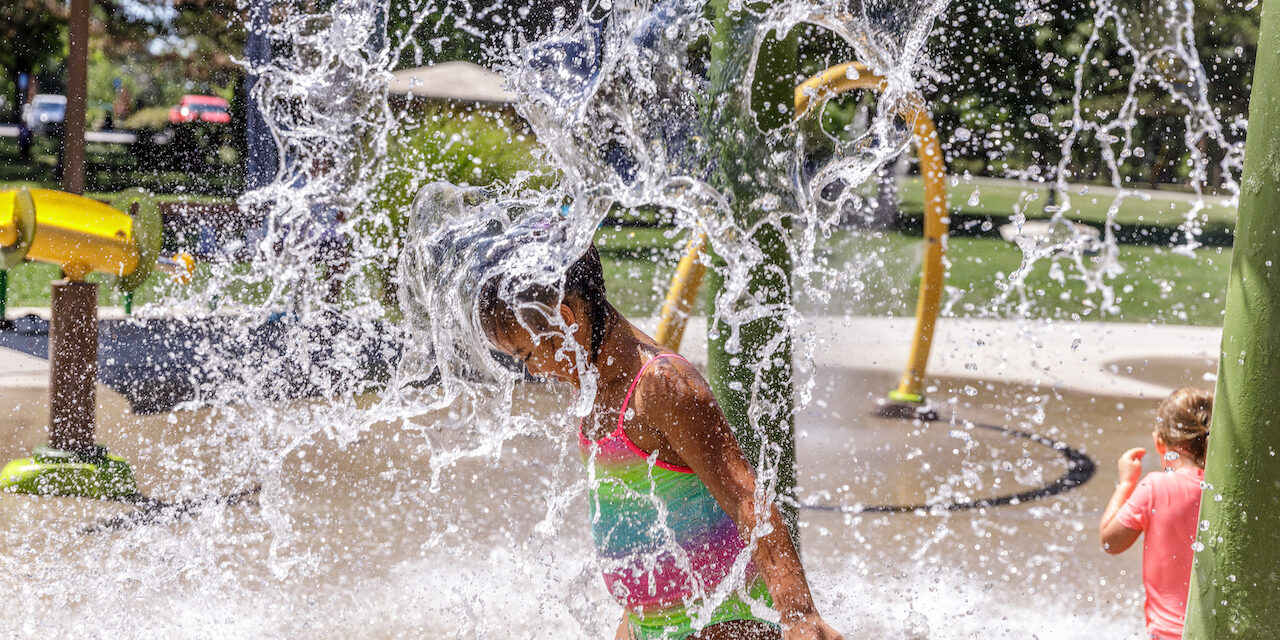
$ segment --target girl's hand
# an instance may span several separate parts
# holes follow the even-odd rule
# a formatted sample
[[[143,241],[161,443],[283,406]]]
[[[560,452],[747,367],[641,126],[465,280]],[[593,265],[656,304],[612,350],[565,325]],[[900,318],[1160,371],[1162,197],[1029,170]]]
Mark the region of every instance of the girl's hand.
[[[783,636],[784,640],[843,640],[842,636],[819,617],[817,613],[812,613],[799,618],[784,626]]]
[[[1141,536],[1141,531],[1131,529],[1119,523],[1117,517],[1126,501],[1131,497],[1139,482],[1141,474],[1141,460],[1146,452],[1144,448],[1133,448],[1121,455],[1118,461],[1119,482],[1103,514],[1099,529],[1100,541],[1104,550],[1110,554],[1117,554],[1129,548]]]
[[[1127,484],[1131,486],[1136,486],[1140,479],[1142,467],[1141,459],[1145,455],[1146,449],[1138,447],[1129,450],[1120,456],[1118,463],[1118,475],[1120,484]]]

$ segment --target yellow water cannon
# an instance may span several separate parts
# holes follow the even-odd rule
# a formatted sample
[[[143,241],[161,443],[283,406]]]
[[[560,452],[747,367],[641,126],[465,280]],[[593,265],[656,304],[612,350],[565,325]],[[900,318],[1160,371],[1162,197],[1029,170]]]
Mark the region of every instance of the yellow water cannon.
[[[68,281],[82,281],[92,271],[118,276],[118,289],[127,293],[135,290],[145,282],[157,264],[162,243],[162,220],[157,206],[140,190],[126,192],[113,200],[114,207],[90,198],[54,190],[21,188],[0,193],[0,268],[7,269],[25,260],[59,265]]]
[[[92,272],[115,275],[118,288],[126,294],[126,309],[132,293],[145,282],[161,260],[162,220],[158,209],[144,191],[134,190],[117,196],[110,205],[78,195],[52,190],[23,188],[0,192],[0,278],[21,261],[33,261],[59,265],[66,279],[53,282],[49,334],[50,402],[49,445],[37,445],[31,457],[11,461],[0,470],[0,492],[124,499],[137,495],[137,486],[129,463],[95,441],[97,358],[97,285],[84,280]],[[165,261],[189,278],[190,258]]]

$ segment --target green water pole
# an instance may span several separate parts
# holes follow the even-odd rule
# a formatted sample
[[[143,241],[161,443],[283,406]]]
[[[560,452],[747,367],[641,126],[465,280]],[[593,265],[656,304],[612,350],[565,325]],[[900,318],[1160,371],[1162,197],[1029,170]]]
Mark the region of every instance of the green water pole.
[[[1280,637],[1280,377],[1280,234],[1280,2],[1269,0],[1263,6],[1249,116],[1245,158],[1205,478],[1205,482],[1184,637],[1197,640]]]
[[[709,381],[749,460],[755,462],[766,442],[779,457],[777,483],[779,506],[795,537],[798,508],[795,498],[795,470],[791,335],[781,318],[774,315],[743,324],[739,329],[740,351],[729,352],[730,328],[720,321],[709,325],[708,356]],[[792,121],[798,61],[795,37],[766,41],[756,66],[752,105],[762,129],[769,132]],[[742,10],[730,11],[728,0],[713,0],[716,24],[709,70],[713,99],[739,91],[745,68],[744,49],[750,46],[755,17]],[[775,224],[756,225],[751,237],[766,259],[751,272],[748,295],[758,303],[779,308],[791,306],[791,259],[785,242],[788,229]],[[735,217],[746,228],[761,212],[748,210],[757,195],[772,188],[744,178],[763,168],[757,159],[768,155],[763,148],[745,148],[724,140],[717,143],[719,186],[730,194]],[[723,260],[713,254],[705,291],[711,303],[723,288]],[[735,114],[721,115],[713,119],[724,123]],[[750,423],[754,410],[759,431]],[[764,143],[764,138],[756,138],[754,145]],[[756,371],[762,376],[757,386]],[[742,128],[741,120],[733,126]],[[752,395],[757,399],[752,409]]]

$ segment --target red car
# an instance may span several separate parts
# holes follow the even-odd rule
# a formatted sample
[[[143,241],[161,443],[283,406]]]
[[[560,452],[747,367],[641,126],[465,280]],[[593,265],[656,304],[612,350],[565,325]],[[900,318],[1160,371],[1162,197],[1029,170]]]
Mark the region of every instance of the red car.
[[[229,104],[227,100],[215,96],[195,95],[184,95],[177,106],[170,108],[168,119],[170,123],[207,122],[207,123],[226,124],[230,122],[230,116],[228,112]]]

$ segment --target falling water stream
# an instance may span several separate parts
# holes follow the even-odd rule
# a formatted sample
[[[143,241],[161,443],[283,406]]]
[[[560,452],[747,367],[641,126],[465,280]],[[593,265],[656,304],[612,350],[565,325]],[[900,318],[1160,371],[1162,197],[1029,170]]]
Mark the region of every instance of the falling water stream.
[[[188,345],[202,355],[199,395],[176,412],[139,417],[104,399],[99,436],[133,461],[149,506],[7,496],[0,500],[0,570],[9,577],[0,628],[19,637],[93,633],[193,637],[601,637],[613,632],[619,613],[600,580],[586,528],[586,480],[571,430],[595,397],[593,370],[583,365],[583,392],[531,380],[492,353],[475,320],[475,289],[494,274],[554,287],[606,221],[659,213],[673,247],[704,231],[725,263],[713,311],[730,332],[760,315],[776,316],[796,339],[797,432],[804,554],[819,607],[848,637],[985,638],[1131,637],[1141,630],[1141,591],[1134,561],[1118,569],[1095,547],[1092,531],[1106,494],[1100,482],[1038,501],[950,510],[946,507],[1043,487],[1069,470],[1060,452],[982,425],[1007,426],[1105,455],[1146,432],[1152,401],[1101,397],[1039,381],[950,376],[929,381],[944,420],[924,424],[867,417],[895,375],[873,362],[826,357],[859,323],[831,300],[858,299],[874,278],[910,279],[916,263],[887,271],[885,249],[839,252],[840,221],[863,201],[859,186],[912,147],[911,128],[898,114],[942,75],[929,52],[948,43],[934,26],[947,1],[788,2],[742,6],[725,59],[708,74],[714,16],[704,1],[608,2],[512,40],[499,68],[542,151],[541,163],[510,183],[479,187],[440,182],[425,163],[395,160],[387,151],[404,132],[405,112],[386,96],[393,60],[421,45],[387,29],[385,8],[362,0],[337,0],[321,12],[282,6],[262,28],[277,55],[258,67],[253,97],[262,108],[282,161],[272,184],[243,195],[241,206],[264,213],[264,224],[217,261],[201,287],[175,292],[139,314],[215,324],[220,337]],[[1124,201],[1145,196],[1125,183],[1119,167],[1135,153],[1136,88],[1157,84],[1186,107],[1186,143],[1194,162],[1178,251],[1195,251],[1205,192],[1235,192],[1243,127],[1224,127],[1208,104],[1205,75],[1190,30],[1189,3],[1155,0],[1131,6],[1099,1],[1090,46],[1105,38],[1133,60],[1129,99],[1106,115],[1074,106],[1070,120],[1043,123],[1061,140],[1063,160],[1020,173],[1059,192],[1051,222],[1068,230],[1047,242],[1022,237],[1023,266],[1004,281],[994,306],[1036,298],[1022,283],[1039,262],[1051,261],[1059,280],[1080,279],[1105,313],[1123,279],[1113,221]],[[861,130],[834,134],[822,128],[820,110],[778,128],[761,127],[752,94],[761,50],[779,35],[814,29],[836,37],[888,82]],[[1073,148],[1093,144],[1110,169],[1113,203],[1098,241],[1073,232]],[[783,229],[793,270],[791,303],[763,305],[749,290],[747,275],[765,259],[751,239],[762,226]],[[378,208],[391,175],[407,176],[417,194],[409,208]],[[1016,321],[993,340],[1033,346],[1054,330]],[[1222,184],[1209,184],[1207,144],[1222,151]],[[1086,46],[1073,68],[1079,99],[1093,57]],[[757,476],[769,487],[775,461],[761,457]],[[416,2],[412,17],[421,22],[441,8]],[[867,507],[906,504],[923,508],[897,514]],[[40,406],[35,395],[15,400],[16,412]],[[691,330],[687,349],[698,352],[706,340]],[[278,337],[264,348],[264,325]]]

